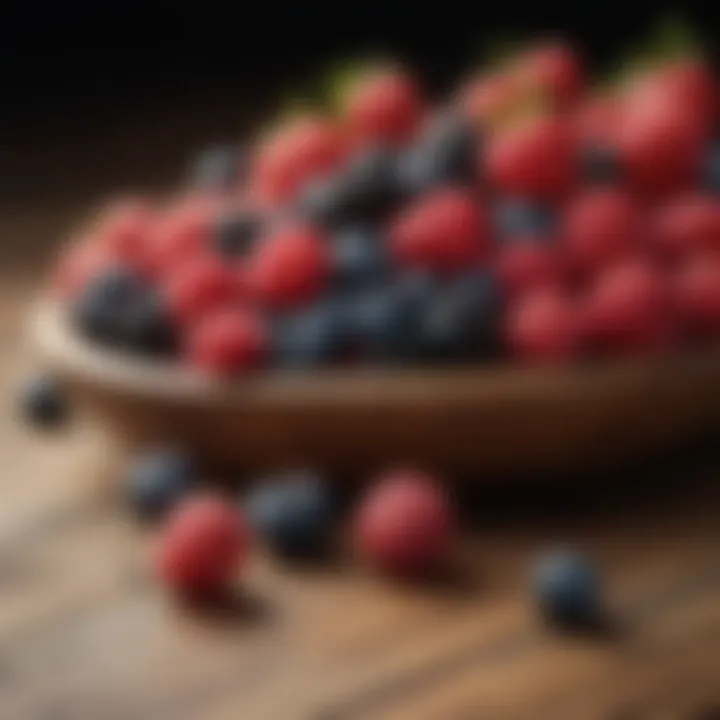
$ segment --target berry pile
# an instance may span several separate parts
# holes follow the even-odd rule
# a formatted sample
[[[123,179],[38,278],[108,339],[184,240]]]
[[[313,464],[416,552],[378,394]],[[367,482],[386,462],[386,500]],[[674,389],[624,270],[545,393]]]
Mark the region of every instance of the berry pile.
[[[694,56],[667,59],[641,71],[612,93],[589,85],[576,52],[560,42],[532,47],[495,70],[476,75],[445,103],[430,103],[412,75],[393,65],[373,67],[345,87],[339,113],[307,113],[289,118],[246,149],[213,148],[193,165],[189,186],[169,201],[127,200],[111,203],[65,252],[55,278],[55,292],[65,300],[75,329],[97,344],[126,352],[179,358],[200,370],[224,376],[262,367],[311,367],[353,362],[450,363],[509,357],[527,361],[558,362],[589,356],[654,354],[720,335],[720,145],[717,135],[717,87],[707,66]]]

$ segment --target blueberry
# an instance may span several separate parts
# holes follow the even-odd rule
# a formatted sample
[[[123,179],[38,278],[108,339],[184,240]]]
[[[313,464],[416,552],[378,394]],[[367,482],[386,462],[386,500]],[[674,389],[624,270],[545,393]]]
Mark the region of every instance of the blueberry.
[[[162,516],[179,500],[187,494],[195,479],[195,469],[193,464],[184,453],[171,449],[162,449],[145,453],[134,460],[127,471],[125,478],[124,487],[129,505],[140,518],[146,520],[156,520]]]
[[[502,300],[499,285],[492,275],[484,273],[471,273],[445,282],[438,287],[434,301],[427,305],[420,324],[419,353],[424,360],[448,362],[493,357],[499,352],[502,311]]]
[[[245,162],[244,155],[241,149],[230,146],[213,146],[202,151],[192,163],[189,174],[189,184],[193,189],[202,190],[226,190],[234,188],[241,183]]]
[[[542,613],[550,620],[561,625],[571,627],[588,625],[598,620],[601,609],[602,582],[591,562],[576,551],[561,550],[549,553],[541,558],[534,569],[533,576],[533,588],[536,601]]]
[[[542,205],[520,199],[506,199],[498,202],[495,209],[495,225],[497,234],[504,239],[509,239],[533,236],[534,237],[551,237],[554,230],[554,219],[552,213]]]
[[[354,288],[378,282],[386,276],[389,266],[389,261],[383,239],[373,232],[358,226],[349,228],[341,231],[334,236],[332,245],[333,261],[333,271],[338,284],[342,288]]]
[[[20,412],[24,420],[33,425],[46,428],[57,427],[63,424],[67,417],[68,410],[65,398],[52,378],[43,374],[29,379],[22,388],[20,399]]]
[[[402,155],[398,163],[398,173],[404,193],[411,196],[442,185],[451,184],[472,184],[477,178],[476,167],[477,163],[478,139],[476,131],[465,121],[452,115],[445,115],[436,119],[416,144]]]
[[[710,192],[716,194],[720,194],[720,141],[709,149],[703,165],[703,186]]]
[[[595,184],[609,184],[616,183],[622,179],[623,171],[618,151],[611,147],[599,145],[590,145],[581,149],[580,156],[580,167],[583,178],[588,182]]]
[[[257,214],[246,211],[236,211],[222,215],[214,226],[212,236],[214,248],[221,257],[229,259],[238,259],[246,257],[252,248],[262,229],[262,223]]]
[[[334,227],[356,222],[368,222],[382,219],[395,209],[402,198],[397,173],[397,157],[394,153],[383,148],[377,147],[368,149],[358,154],[349,165],[339,173],[325,180],[311,185],[306,191],[300,201],[300,213],[326,227]]]
[[[272,551],[284,559],[301,559],[317,557],[328,549],[333,519],[333,504],[326,488],[316,475],[305,472],[292,472],[264,482],[249,493],[245,505],[251,524]]]
[[[343,298],[327,298],[310,307],[276,319],[273,336],[274,354],[276,362],[283,367],[311,368],[341,360],[347,355],[349,337],[346,310]]]

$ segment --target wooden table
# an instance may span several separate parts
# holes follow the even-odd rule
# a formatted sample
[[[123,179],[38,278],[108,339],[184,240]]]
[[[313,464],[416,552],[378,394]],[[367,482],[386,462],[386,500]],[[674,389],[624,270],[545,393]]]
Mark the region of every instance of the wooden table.
[[[0,210],[10,235],[29,239],[30,252],[9,248],[0,287],[1,394],[0,441],[0,718],[11,720],[308,720],[315,719],[530,720],[709,720],[720,716],[720,493],[705,463],[683,462],[661,475],[653,468],[578,493],[570,503],[565,490],[477,494],[473,526],[462,538],[457,570],[448,580],[416,588],[380,581],[343,558],[330,566],[299,570],[281,569],[256,551],[247,567],[236,603],[212,614],[175,606],[156,585],[147,567],[152,534],[136,527],[114,498],[112,476],[116,460],[100,430],[78,422],[59,435],[42,437],[16,423],[13,388],[32,363],[20,341],[24,309],[37,283],[43,246],[74,221],[92,193],[88,190],[32,203],[15,198]],[[617,630],[602,637],[569,637],[552,633],[536,620],[526,596],[527,567],[536,551],[553,541],[578,543],[595,555],[607,573],[610,604],[618,621]]]

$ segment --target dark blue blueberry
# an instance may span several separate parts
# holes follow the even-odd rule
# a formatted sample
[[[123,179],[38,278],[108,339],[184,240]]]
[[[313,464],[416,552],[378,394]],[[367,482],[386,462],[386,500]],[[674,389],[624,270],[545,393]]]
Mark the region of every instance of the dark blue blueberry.
[[[90,281],[73,305],[72,318],[74,325],[82,335],[95,342],[106,347],[147,354],[170,354],[175,346],[175,335],[173,326],[158,294],[133,271],[123,267],[116,267],[105,272]]]
[[[282,367],[311,368],[343,360],[348,355],[349,337],[346,309],[343,299],[338,297],[326,299],[310,307],[295,313],[277,318],[274,327],[273,340],[275,361]]]
[[[402,155],[398,163],[398,174],[403,191],[409,196],[427,191],[435,187],[450,184],[472,184],[477,178],[477,155],[479,143],[476,131],[461,118],[450,115],[445,115],[438,118],[427,130],[416,144]]]
[[[581,149],[580,158],[580,167],[584,181],[594,184],[613,184],[622,180],[623,174],[622,164],[617,149],[600,145],[591,145]]]
[[[300,214],[306,216],[324,226],[332,228],[357,222],[369,222],[382,219],[395,209],[402,198],[397,173],[397,159],[395,154],[383,148],[371,148],[359,154],[346,168],[339,173],[327,179],[310,185],[301,198],[299,208]]]
[[[368,290],[355,298],[352,310],[352,326],[356,344],[361,354],[371,360],[392,361],[412,359],[417,355],[421,320],[428,304],[433,300],[434,283],[428,276],[417,274],[401,277],[391,284]]]
[[[126,473],[124,487],[128,503],[140,518],[146,520],[155,520],[163,516],[176,502],[184,497],[191,488],[195,480],[195,469],[193,464],[184,453],[171,449],[164,449],[148,452],[136,458],[132,463]]]
[[[332,248],[334,277],[340,288],[355,288],[377,283],[386,277],[390,264],[383,239],[373,231],[359,227],[352,227],[340,231],[334,236]]]
[[[251,250],[262,230],[263,224],[260,217],[255,213],[247,211],[237,211],[222,215],[214,226],[212,238],[215,249],[221,257],[229,259],[240,259],[246,257]]]
[[[41,375],[29,379],[23,387],[20,397],[20,412],[24,420],[33,425],[47,428],[60,426],[66,420],[68,413],[67,402],[52,377]]]
[[[502,299],[499,286],[494,277],[484,273],[472,273],[445,282],[438,286],[434,301],[427,305],[421,321],[419,354],[423,360],[448,362],[493,357],[499,352],[502,311]]]
[[[709,149],[705,158],[703,166],[703,186],[710,192],[716,194],[720,194],[720,142],[717,142]]]
[[[333,505],[328,490],[316,475],[305,472],[293,472],[264,482],[249,493],[245,505],[252,526],[273,552],[285,559],[295,560],[317,557],[328,550],[333,521]]]
[[[518,199],[506,199],[499,201],[495,208],[495,225],[497,234],[504,239],[522,238],[530,236],[539,237],[551,237],[554,230],[554,219],[552,213],[546,208],[536,203]]]
[[[242,150],[236,147],[228,146],[214,146],[204,150],[196,157],[191,166],[189,176],[189,184],[193,189],[202,190],[226,190],[231,189],[239,185],[245,170],[246,159]]]
[[[589,560],[577,552],[566,550],[550,552],[541,558],[534,569],[532,581],[535,599],[542,613],[550,620],[561,625],[571,627],[588,625],[597,621],[601,611],[602,599],[602,584],[598,573]]]

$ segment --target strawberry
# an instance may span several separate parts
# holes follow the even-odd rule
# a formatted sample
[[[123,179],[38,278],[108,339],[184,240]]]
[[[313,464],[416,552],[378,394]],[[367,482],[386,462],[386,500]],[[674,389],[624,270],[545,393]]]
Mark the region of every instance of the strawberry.
[[[191,361],[197,368],[215,375],[229,375],[255,368],[265,359],[268,349],[268,338],[264,325],[256,314],[241,308],[225,308],[204,316],[196,323],[190,327],[187,339],[187,353]]]
[[[540,287],[518,299],[510,308],[506,320],[506,340],[511,350],[518,359],[551,363],[564,362],[576,358],[580,350],[577,313],[570,298],[558,289],[550,287]]]
[[[558,255],[555,249],[546,242],[532,238],[520,238],[515,241],[504,245],[500,250],[495,260],[497,272],[504,288],[510,297],[516,297],[527,293],[541,287],[558,285],[561,278],[561,268]]]
[[[361,143],[392,145],[403,144],[411,140],[418,129],[422,120],[424,109],[420,91],[413,79],[407,74],[397,69],[383,69],[364,76],[349,89],[345,109],[346,119],[354,138]]]
[[[575,152],[572,128],[564,119],[552,116],[542,116],[527,119],[523,122],[499,129],[489,140],[484,159],[480,157],[480,162],[494,186],[507,195],[523,196],[536,199],[555,199],[565,194],[573,181],[575,173]]]
[[[713,335],[717,336],[720,332],[720,258],[716,255],[699,254],[683,264],[676,279],[675,288],[679,311],[685,325],[692,334],[702,336]]]
[[[311,299],[319,293],[327,281],[331,271],[331,255],[324,239],[314,228],[306,225],[293,225],[279,230],[257,245],[250,259],[246,277],[249,290],[261,303],[273,308],[285,308],[297,306]]]
[[[685,195],[671,200],[668,204],[658,209],[652,221],[652,239],[662,256],[671,260],[677,260],[691,253],[707,251],[720,251],[720,206],[714,198],[702,195]]]
[[[515,61],[513,70],[521,85],[531,90],[537,90],[558,105],[564,107],[574,102],[581,93],[584,83],[583,71],[579,60],[572,48],[562,42],[551,42],[536,47],[523,54]]]
[[[446,188],[423,195],[412,203],[397,216],[391,225],[389,235],[392,250],[399,263],[406,266],[418,267],[440,272],[457,271],[479,263],[488,257],[490,241],[489,221],[485,209],[468,191],[454,188]]]
[[[633,258],[615,265],[600,276],[588,296],[583,314],[583,329],[584,337],[592,347],[602,352],[642,355],[668,350],[676,339],[677,323],[671,287],[667,277],[649,262]]]
[[[348,147],[346,136],[340,127],[331,120],[319,116],[307,114],[295,118],[283,125],[260,145],[254,166],[254,192],[258,200],[271,205],[291,200],[308,183],[326,176],[340,165],[347,153]]]
[[[644,234],[643,219],[639,208],[629,195],[619,190],[599,188],[586,191],[570,203],[563,214],[561,234],[564,252],[569,266],[573,271],[583,275],[596,271],[626,254],[642,243]]]

